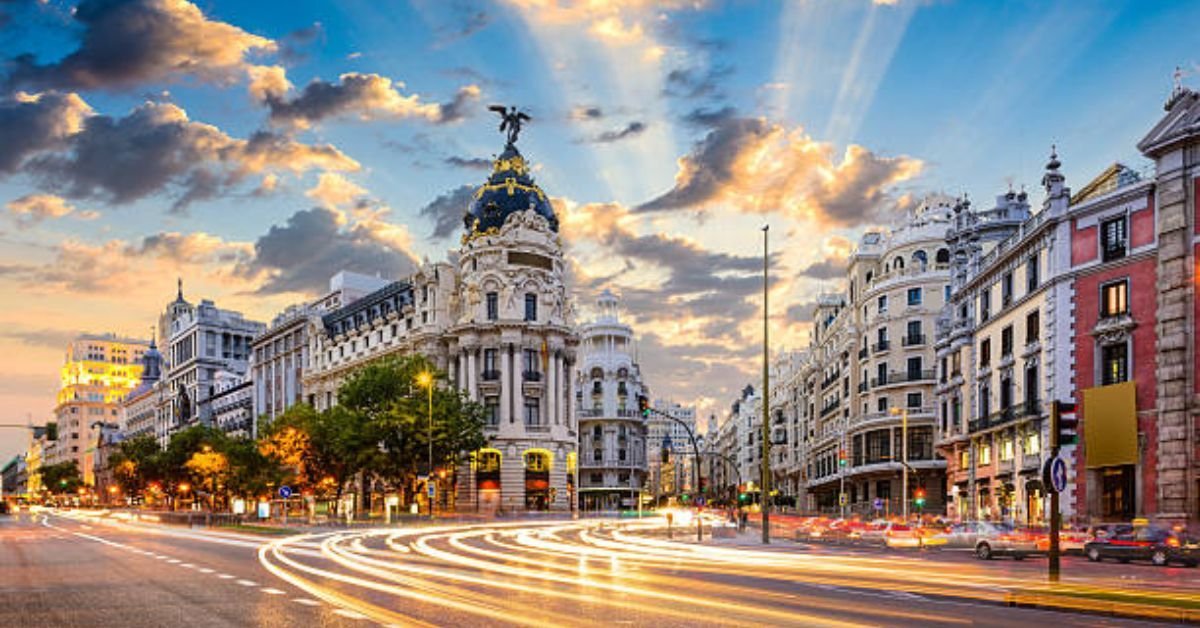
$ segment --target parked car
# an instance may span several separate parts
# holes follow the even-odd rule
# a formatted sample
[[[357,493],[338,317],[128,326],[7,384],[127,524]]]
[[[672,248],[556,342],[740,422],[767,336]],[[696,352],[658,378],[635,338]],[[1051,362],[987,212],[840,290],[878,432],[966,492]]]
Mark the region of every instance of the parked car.
[[[978,522],[975,546],[975,556],[982,560],[989,560],[995,557],[1004,555],[1009,556],[1016,560],[1022,560],[1029,556],[1040,554],[1036,535],[1004,523],[998,523]]]
[[[1099,562],[1106,558],[1114,559],[1126,564],[1132,560],[1147,560],[1158,566],[1166,566],[1172,563],[1182,564],[1188,567],[1196,567],[1200,562],[1200,541],[1188,538],[1164,527],[1147,525],[1136,527],[1123,527],[1096,537],[1085,545],[1084,552],[1088,559],[1094,562]]]

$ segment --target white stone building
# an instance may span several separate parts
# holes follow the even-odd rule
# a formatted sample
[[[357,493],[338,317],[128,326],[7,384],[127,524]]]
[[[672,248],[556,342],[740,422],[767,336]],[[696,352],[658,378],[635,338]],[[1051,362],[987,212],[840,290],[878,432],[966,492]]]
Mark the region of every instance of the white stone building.
[[[650,394],[642,380],[640,368],[634,359],[633,328],[620,320],[618,298],[605,289],[597,301],[599,314],[596,319],[580,327],[580,356],[576,369],[576,403],[579,427],[579,508],[585,511],[635,508],[647,480],[647,419],[638,412],[637,396]]]
[[[445,262],[427,263],[409,276],[326,315],[309,330],[309,364],[301,385],[319,409],[335,405],[337,389],[347,376],[368,362],[387,355],[418,352],[428,357],[456,385],[488,409],[487,447],[473,454],[471,464],[459,470],[456,503],[460,510],[571,510],[574,506],[577,435],[572,379],[578,342],[568,290],[564,284],[565,266],[557,219],[545,193],[534,183],[524,157],[510,143],[494,163],[491,176],[478,190],[464,218],[465,230],[461,247]]]

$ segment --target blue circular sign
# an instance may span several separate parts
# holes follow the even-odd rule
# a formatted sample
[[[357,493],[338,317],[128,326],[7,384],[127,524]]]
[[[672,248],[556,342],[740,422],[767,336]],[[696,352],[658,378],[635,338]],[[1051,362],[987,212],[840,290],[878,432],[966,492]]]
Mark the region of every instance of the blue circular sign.
[[[1062,493],[1066,491],[1067,487],[1067,466],[1064,460],[1058,457],[1053,457],[1048,464],[1048,474],[1051,488],[1057,493]]]
[[[292,491],[289,486],[284,485],[278,489],[278,493],[282,498],[286,499],[291,497]]]

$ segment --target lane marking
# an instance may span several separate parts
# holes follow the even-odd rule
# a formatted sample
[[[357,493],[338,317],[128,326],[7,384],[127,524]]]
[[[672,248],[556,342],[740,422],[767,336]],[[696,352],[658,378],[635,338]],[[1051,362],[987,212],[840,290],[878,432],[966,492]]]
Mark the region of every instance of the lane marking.
[[[337,609],[332,612],[338,615],[352,619],[361,620],[367,619],[367,616],[359,612],[347,609]]]
[[[166,561],[170,564],[179,564],[183,562],[178,559],[170,559]]]
[[[199,568],[199,572],[206,574],[211,574],[215,572],[216,571],[210,568]]]
[[[286,593],[278,589],[272,588],[261,588],[261,592],[268,594],[275,595],[283,595]]]
[[[194,569],[195,567],[196,566],[190,563],[182,563],[178,566],[185,568]]]
[[[307,606],[319,606],[320,602],[319,601],[307,598],[293,598],[292,602]]]
[[[237,580],[237,584],[248,587],[253,587],[258,584],[252,581],[243,579]]]
[[[235,576],[228,574],[218,574],[217,578],[226,579],[233,579]]]

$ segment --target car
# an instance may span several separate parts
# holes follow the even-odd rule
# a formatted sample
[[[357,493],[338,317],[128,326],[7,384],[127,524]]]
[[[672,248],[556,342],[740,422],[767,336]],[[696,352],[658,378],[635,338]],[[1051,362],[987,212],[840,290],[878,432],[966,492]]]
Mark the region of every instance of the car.
[[[980,526],[985,525],[978,522],[963,522],[951,524],[942,531],[935,534],[927,541],[929,545],[938,546],[948,549],[963,549],[974,550],[979,532]]]
[[[1168,566],[1171,562],[1195,568],[1200,562],[1200,541],[1185,537],[1167,528],[1153,525],[1116,528],[1103,535],[1098,535],[1084,546],[1084,554],[1090,561],[1100,562],[1106,558],[1114,559],[1122,563],[1127,563],[1133,560],[1147,560],[1158,566]]]
[[[1044,553],[1039,549],[1036,536],[1028,531],[1015,528],[1009,524],[980,522],[978,526],[975,544],[975,556],[982,560],[989,560],[997,556],[1009,556],[1016,560],[1022,560],[1027,557]]]
[[[876,522],[863,531],[861,537],[864,542],[878,543],[890,548],[897,547],[917,547],[921,546],[921,540],[916,530],[912,527],[906,524],[895,522]]]

